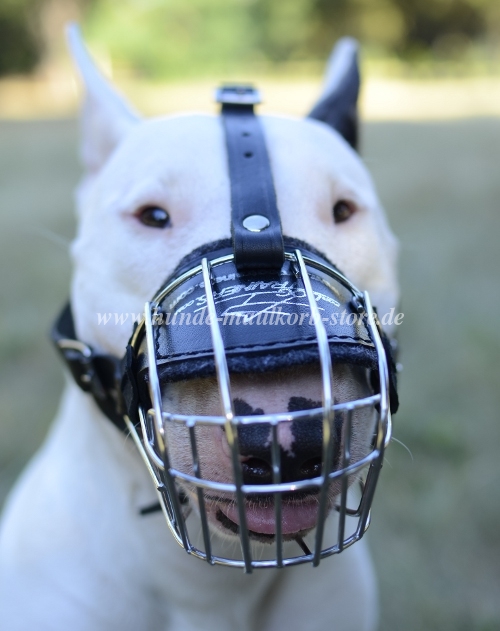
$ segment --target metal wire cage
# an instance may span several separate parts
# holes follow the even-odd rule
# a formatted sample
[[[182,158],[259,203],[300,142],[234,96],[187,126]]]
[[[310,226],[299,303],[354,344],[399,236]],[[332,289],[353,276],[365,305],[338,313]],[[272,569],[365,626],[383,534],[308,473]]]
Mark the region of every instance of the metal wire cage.
[[[157,488],[161,505],[170,530],[175,539],[189,554],[213,564],[242,568],[249,574],[255,568],[282,567],[306,563],[317,566],[322,559],[341,552],[361,538],[370,524],[370,510],[386,448],[391,436],[388,362],[369,295],[360,291],[335,268],[296,249],[285,253],[286,260],[293,264],[303,285],[314,325],[319,357],[322,389],[322,407],[312,410],[275,414],[244,416],[235,414],[227,360],[213,292],[214,269],[233,259],[233,254],[212,259],[205,257],[201,262],[167,284],[146,304],[144,317],[134,333],[130,346],[136,350],[145,336],[148,358],[150,409],[139,405],[137,425],[124,418]],[[155,312],[159,304],[180,285],[197,274],[203,279],[222,414],[218,416],[191,416],[164,412],[154,342]],[[358,400],[334,403],[332,362],[328,336],[317,306],[308,269],[325,274],[339,283],[351,293],[364,318],[377,354],[378,393]],[[322,421],[322,449],[321,474],[315,478],[288,482],[282,482],[278,433],[280,424],[295,421],[307,423],[311,419]],[[238,433],[241,426],[265,422],[271,429],[272,484],[245,484],[239,452]],[[205,478],[201,467],[196,427],[223,426],[231,454],[233,481],[226,483]],[[282,530],[283,494],[299,493],[306,490],[317,493],[317,515],[315,528],[304,537],[298,536],[292,541],[285,541]],[[239,546],[221,545],[210,529],[206,506],[206,494],[213,492],[231,494],[237,507]],[[256,545],[247,526],[246,504],[249,497],[272,497],[275,531],[268,545]],[[373,410],[377,419],[367,455],[354,460],[351,453],[352,422],[355,412],[367,408]],[[168,441],[168,427],[181,425],[188,433],[191,452],[191,473],[173,467]],[[181,490],[186,484],[196,494],[197,511],[192,511]],[[336,446],[335,416],[342,416],[343,443]],[[332,504],[328,498],[333,484],[338,491]],[[332,470],[334,459],[341,465]]]

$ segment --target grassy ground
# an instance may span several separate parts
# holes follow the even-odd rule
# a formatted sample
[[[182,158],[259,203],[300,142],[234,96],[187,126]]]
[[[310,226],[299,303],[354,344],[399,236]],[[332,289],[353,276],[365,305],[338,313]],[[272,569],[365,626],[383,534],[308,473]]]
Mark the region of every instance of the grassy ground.
[[[390,447],[375,505],[373,524],[369,535],[380,578],[383,631],[464,630],[492,631],[500,628],[500,536],[499,467],[497,450],[500,442],[499,330],[500,296],[497,279],[500,264],[500,119],[480,119],[449,123],[371,123],[364,128],[363,153],[375,178],[395,231],[401,239],[401,274],[405,320],[400,332],[404,372],[401,377],[402,408],[396,419],[396,437],[407,445],[413,457],[396,442]],[[46,338],[52,318],[67,294],[70,271],[66,242],[73,232],[72,191],[79,173],[75,156],[76,126],[72,121],[0,123],[0,263],[2,271],[0,344],[1,466],[0,501],[44,435],[55,411],[62,382],[60,365]]]

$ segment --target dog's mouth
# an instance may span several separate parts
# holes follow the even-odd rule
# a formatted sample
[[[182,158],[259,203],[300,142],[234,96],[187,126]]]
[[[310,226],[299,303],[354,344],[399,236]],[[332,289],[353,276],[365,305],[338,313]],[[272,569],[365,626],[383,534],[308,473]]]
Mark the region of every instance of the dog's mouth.
[[[281,533],[283,541],[291,541],[304,536],[316,526],[318,515],[319,502],[317,493],[291,494],[282,498],[281,509]],[[262,496],[258,498],[247,498],[245,505],[246,528],[251,539],[265,543],[271,543],[275,541],[276,531],[276,518],[274,500],[271,496]],[[220,498],[213,508],[212,517],[217,523],[218,528],[235,535],[240,535],[240,520],[238,507],[235,501]]]
[[[313,529],[317,522],[318,504],[313,502],[298,507],[282,503],[282,536],[284,540],[293,540],[300,536],[304,536]],[[276,531],[275,512],[273,506],[265,507],[247,508],[246,513],[247,527],[250,538],[260,541],[271,543],[275,538]],[[217,509],[216,518],[223,527],[235,534],[239,534],[240,528],[238,511],[236,505],[230,505],[224,512],[222,508]]]

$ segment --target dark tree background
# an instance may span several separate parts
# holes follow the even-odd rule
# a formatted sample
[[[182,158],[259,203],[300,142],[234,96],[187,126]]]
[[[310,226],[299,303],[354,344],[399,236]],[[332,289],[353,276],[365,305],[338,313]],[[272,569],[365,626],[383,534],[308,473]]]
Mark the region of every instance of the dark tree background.
[[[187,74],[198,66],[219,70],[230,59],[239,64],[258,61],[276,65],[283,62],[323,59],[338,36],[349,34],[360,39],[366,50],[382,55],[396,56],[404,60],[428,59],[461,60],[473,49],[483,51],[483,55],[493,55],[500,46],[500,3],[496,0],[354,0],[168,0],[162,2],[122,0],[118,3],[113,0],[0,0],[0,74],[32,72],[49,54],[52,40],[60,36],[60,23],[46,17],[69,5],[77,8],[87,36],[102,43],[114,57],[144,76],[164,78],[174,74]]]
[[[41,43],[36,33],[36,29],[33,17],[39,10],[38,2],[27,0],[3,0],[0,4],[0,75],[11,73],[21,73],[30,72],[36,65],[40,59],[41,51]]]

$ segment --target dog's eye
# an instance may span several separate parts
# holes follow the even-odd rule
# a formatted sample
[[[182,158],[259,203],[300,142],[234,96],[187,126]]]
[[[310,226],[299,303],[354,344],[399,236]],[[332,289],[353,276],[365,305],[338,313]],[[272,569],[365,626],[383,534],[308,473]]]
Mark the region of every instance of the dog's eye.
[[[137,215],[141,223],[150,227],[159,228],[165,228],[171,225],[170,217],[167,211],[162,208],[153,206],[148,206],[141,209]]]
[[[334,205],[333,212],[334,222],[339,223],[343,222],[349,219],[356,209],[354,203],[344,200],[340,200]]]

